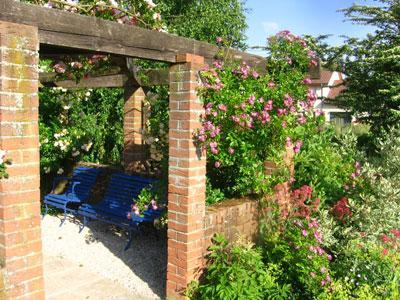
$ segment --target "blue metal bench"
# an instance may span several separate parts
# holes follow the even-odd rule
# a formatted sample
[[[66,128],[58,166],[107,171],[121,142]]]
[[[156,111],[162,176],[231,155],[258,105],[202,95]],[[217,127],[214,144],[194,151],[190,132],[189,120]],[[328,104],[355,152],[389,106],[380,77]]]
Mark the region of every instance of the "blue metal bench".
[[[83,228],[89,220],[97,220],[116,225],[129,230],[129,241],[125,248],[126,251],[130,246],[133,235],[133,230],[137,230],[140,224],[144,222],[153,222],[155,218],[160,216],[162,210],[155,210],[149,209],[144,212],[143,216],[134,216],[130,219],[128,219],[127,215],[131,210],[131,206],[133,203],[133,199],[137,197],[143,188],[149,187],[156,180],[122,173],[116,173],[111,176],[104,199],[100,203],[96,204],[83,203],[79,208],[78,214],[84,217]]]
[[[74,171],[72,177],[56,177],[53,182],[52,192],[54,192],[57,183],[63,180],[68,180],[68,185],[66,191],[62,194],[58,194],[50,193],[44,197],[45,211],[44,217],[48,211],[48,206],[51,206],[62,209],[64,212],[64,218],[61,223],[60,226],[66,221],[67,213],[77,214],[77,207],[68,206],[69,204],[74,203],[79,205],[87,200],[91,194],[91,190],[95,184],[98,176],[102,170],[97,168],[83,167],[77,167]]]

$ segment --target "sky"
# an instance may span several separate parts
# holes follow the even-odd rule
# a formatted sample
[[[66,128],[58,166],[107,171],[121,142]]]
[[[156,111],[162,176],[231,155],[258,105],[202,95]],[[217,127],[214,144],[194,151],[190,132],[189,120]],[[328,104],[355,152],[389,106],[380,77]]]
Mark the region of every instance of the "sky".
[[[335,45],[342,44],[343,39],[339,36],[344,35],[355,37],[363,37],[369,32],[373,32],[373,28],[365,26],[352,24],[350,21],[344,22],[345,18],[343,13],[336,11],[342,8],[347,8],[353,3],[365,4],[377,3],[371,0],[364,1],[348,0],[246,0],[246,6],[249,10],[247,15],[248,29],[246,34],[248,38],[247,42],[249,46],[264,46],[266,43],[266,38],[282,30],[288,29],[297,35],[309,34],[315,36],[323,34],[330,34],[334,35],[327,40],[330,44]],[[262,50],[248,49],[248,51],[257,54],[263,54]]]

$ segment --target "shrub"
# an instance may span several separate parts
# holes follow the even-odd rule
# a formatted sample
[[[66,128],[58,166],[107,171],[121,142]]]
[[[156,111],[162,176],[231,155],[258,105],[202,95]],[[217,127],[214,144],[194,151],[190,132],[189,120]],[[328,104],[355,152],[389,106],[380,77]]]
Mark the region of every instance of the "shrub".
[[[207,151],[208,163],[207,170],[213,186],[220,187],[227,196],[253,194],[261,194],[270,191],[272,179],[264,174],[264,161],[269,160],[275,161],[279,165],[283,165],[283,155],[287,147],[297,153],[300,152],[306,132],[322,123],[322,118],[313,112],[313,105],[316,99],[315,94],[308,90],[306,85],[310,80],[306,75],[309,65],[314,62],[313,57],[314,53],[307,48],[307,44],[300,38],[285,30],[269,40],[270,57],[268,59],[269,68],[261,75],[244,62],[240,64],[232,64],[215,61],[212,68],[207,68],[201,72],[204,88],[200,90],[200,95],[204,101],[205,113],[202,119],[203,127],[196,134],[197,140]]]
[[[332,127],[325,130],[310,131],[305,139],[301,152],[295,156],[295,186],[301,186],[305,184],[310,184],[321,200],[321,204],[332,204],[333,201],[344,196],[345,192],[344,187],[350,184],[351,179],[350,177],[354,170],[355,161],[353,147],[355,147],[355,140],[348,137],[345,138],[346,144],[336,139]],[[347,151],[342,150],[347,148]]]
[[[265,265],[262,260],[261,251],[249,244],[238,243],[228,248],[228,241],[222,236],[218,235],[213,239],[213,244],[210,248],[211,252],[208,257],[208,265],[204,275],[200,283],[192,285],[192,290],[187,292],[191,299],[219,299],[223,300],[228,299],[287,299],[290,295],[290,285],[278,285],[275,276],[281,273],[278,265],[270,264]]]
[[[392,251],[393,253],[386,252],[384,247],[375,243],[369,242],[365,242],[361,240],[353,240],[348,242],[346,246],[342,248],[340,253],[335,259],[332,266],[337,278],[345,279],[349,279],[352,286],[354,288],[361,285],[368,285],[375,290],[375,295],[387,296],[390,291],[391,284],[395,280],[396,270],[399,267],[398,262],[399,257]]]
[[[42,173],[62,174],[73,165],[73,162],[84,161],[118,165],[120,164],[123,145],[123,130],[122,126],[123,110],[123,98],[121,89],[67,90],[59,88],[41,88],[40,93],[40,119],[39,117],[41,152],[41,167]]]
[[[291,283],[295,292],[296,297],[305,296],[312,298],[313,295],[317,295],[331,286],[332,276],[330,269],[329,263],[332,257],[324,248],[324,237],[317,217],[318,213],[319,199],[315,199],[312,194],[312,189],[308,186],[304,186],[291,192],[290,203],[284,211],[280,207],[280,212],[273,222],[281,224],[274,232],[262,233],[262,238],[264,258],[267,262],[280,265],[283,271],[279,281],[286,283]]]

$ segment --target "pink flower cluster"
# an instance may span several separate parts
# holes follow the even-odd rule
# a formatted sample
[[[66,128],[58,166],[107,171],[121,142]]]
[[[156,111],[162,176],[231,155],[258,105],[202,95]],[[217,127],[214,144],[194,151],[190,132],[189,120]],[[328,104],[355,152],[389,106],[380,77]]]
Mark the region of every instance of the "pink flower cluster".
[[[138,206],[136,204],[132,204],[131,207],[131,212],[129,212],[127,213],[127,217],[128,219],[132,219],[133,216],[138,216],[140,215],[140,211]]]
[[[303,141],[301,140],[296,141],[293,145],[293,143],[290,137],[287,137],[286,140],[286,147],[289,148],[293,148],[293,150],[295,153],[299,153],[303,144]]]
[[[354,166],[355,170],[356,171],[351,174],[351,178],[354,179],[360,176],[361,174],[361,168],[362,170],[360,162],[356,161],[358,162],[355,162]]]
[[[215,61],[217,62],[214,62],[215,69],[211,68],[207,65],[204,67],[201,73],[205,88],[210,89],[217,91],[220,91],[223,87],[224,86],[221,80],[217,71],[215,70],[219,69],[223,69],[223,63],[219,61]]]
[[[236,75],[241,76],[242,79],[246,79],[250,76],[251,76],[255,79],[256,79],[260,76],[259,75],[256,71],[252,71],[251,73],[251,69],[250,67],[247,63],[243,61],[242,63],[237,69],[233,70],[233,73]]]
[[[307,241],[312,243],[308,246],[305,246],[309,253],[306,257],[310,260],[312,260],[316,257],[320,257],[327,260],[326,262],[330,261],[334,258],[329,254],[322,248],[323,238],[322,233],[318,230],[319,226],[317,219],[309,219],[307,222],[307,219],[297,219],[292,222],[300,229],[302,237],[307,237]],[[322,266],[318,271],[310,272],[310,276],[313,278],[318,278],[318,280],[321,280],[321,285],[324,286],[331,281],[330,276],[326,267]],[[305,194],[309,194],[311,189],[305,189]]]
[[[315,66],[319,65],[318,64],[317,56],[315,52],[311,50],[308,49],[308,45],[306,41],[300,37],[295,35],[288,30],[285,30],[278,32],[275,37],[279,39],[282,39],[287,41],[291,43],[298,43],[305,49],[307,49],[307,53],[308,57],[310,60],[310,65]],[[287,58],[287,63],[291,65],[293,63],[291,58]]]

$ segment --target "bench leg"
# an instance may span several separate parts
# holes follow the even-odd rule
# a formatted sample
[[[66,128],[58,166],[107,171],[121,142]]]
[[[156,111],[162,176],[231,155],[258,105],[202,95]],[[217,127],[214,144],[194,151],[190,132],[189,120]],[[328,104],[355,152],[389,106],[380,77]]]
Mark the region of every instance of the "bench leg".
[[[79,233],[83,232],[82,231],[86,226],[88,222],[88,219],[85,215],[83,218],[83,223],[81,227],[80,225]]]
[[[61,227],[65,222],[67,218],[67,216],[66,207],[64,210],[64,218],[62,219],[59,227]]]
[[[130,247],[132,242],[133,236],[133,231],[131,228],[129,231],[129,239],[127,244],[124,249],[124,251],[127,251]]]
[[[48,206],[49,205],[45,204],[45,211],[42,217],[42,221],[47,214],[48,214]]]

